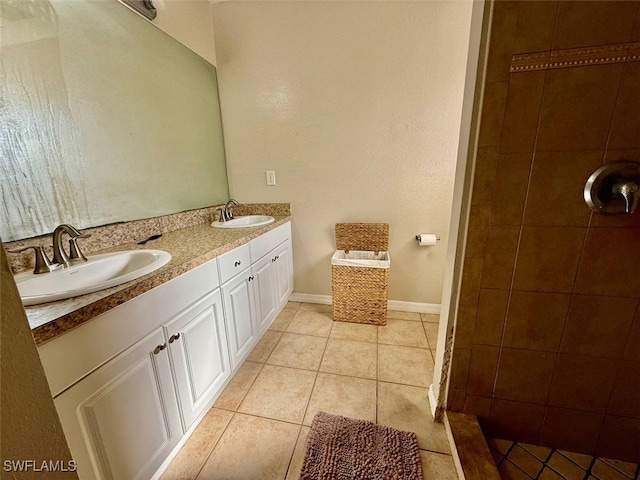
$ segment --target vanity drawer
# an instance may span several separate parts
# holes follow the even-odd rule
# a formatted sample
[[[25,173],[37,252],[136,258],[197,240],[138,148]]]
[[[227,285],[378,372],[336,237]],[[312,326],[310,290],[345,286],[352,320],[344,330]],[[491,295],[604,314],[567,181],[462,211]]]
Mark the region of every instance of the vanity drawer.
[[[245,244],[218,257],[218,266],[220,282],[221,284],[226,282],[245,269],[250,266],[250,249],[248,244]]]
[[[271,251],[278,245],[291,238],[291,223],[288,222],[254,239],[250,243],[252,262],[255,262]]]

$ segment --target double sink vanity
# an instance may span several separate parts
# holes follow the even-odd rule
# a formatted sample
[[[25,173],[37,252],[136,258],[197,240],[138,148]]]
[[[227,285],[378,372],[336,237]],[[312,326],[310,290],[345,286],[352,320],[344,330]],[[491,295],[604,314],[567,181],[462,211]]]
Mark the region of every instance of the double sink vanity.
[[[119,246],[119,250],[146,252],[165,251],[171,256],[159,268],[127,283],[79,297],[26,308],[38,349],[61,422],[81,479],[147,479],[159,477],[255,345],[286,304],[293,288],[290,215],[275,215],[271,223],[241,228],[214,228],[204,223],[166,232],[147,249],[135,244]]]

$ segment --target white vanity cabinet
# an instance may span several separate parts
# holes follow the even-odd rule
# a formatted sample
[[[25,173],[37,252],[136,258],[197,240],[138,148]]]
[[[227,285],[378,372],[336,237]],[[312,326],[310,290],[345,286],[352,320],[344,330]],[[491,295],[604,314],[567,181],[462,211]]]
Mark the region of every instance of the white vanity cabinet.
[[[163,326],[175,381],[184,431],[188,430],[192,424],[204,411],[212,401],[215,395],[220,391],[231,374],[220,290],[216,289]]]
[[[266,255],[255,262],[252,267],[254,273],[259,309],[258,328],[260,333],[265,332],[287,302],[293,288],[290,241],[288,240],[274,248]]]
[[[249,353],[258,340],[257,317],[255,294],[251,268],[246,268],[235,277],[222,285],[221,290],[223,299],[224,311],[228,334],[229,353],[232,371],[236,371],[239,366]]]
[[[258,331],[262,333],[266,331],[279,312],[277,300],[276,290],[274,282],[275,278],[275,261],[272,256],[268,255],[253,263],[254,286],[257,293],[259,311],[258,322]]]
[[[291,240],[287,240],[274,249],[274,282],[277,301],[277,308],[279,312],[285,306],[288,301],[289,297],[293,291],[293,268],[291,244]]]
[[[249,244],[251,251],[252,267],[256,281],[256,287],[258,291],[259,318],[258,325],[260,333],[265,331],[286,304],[293,289],[293,271],[291,249],[291,236],[290,223],[287,223],[254,240]]]
[[[225,316],[229,340],[229,351],[233,372],[237,369],[285,305],[293,287],[293,270],[290,244],[291,232],[290,223],[286,223],[219,257],[218,263]]]
[[[100,315],[80,327],[40,347],[39,352],[69,446],[81,479],[150,479],[174,451],[194,421],[206,411],[231,375],[227,349],[227,337],[222,312],[217,263],[213,260]]]
[[[55,398],[55,402],[74,458],[79,466],[79,473],[82,479],[149,479],[158,469],[196,419],[205,413],[231,374],[220,292],[218,287],[144,339],[98,369]]]
[[[147,480],[155,473],[183,435],[168,354],[163,332],[160,328],[58,396],[54,400],[72,455],[78,466],[78,473],[81,479],[132,479]]]
[[[252,272],[249,245],[245,244],[218,257],[218,267],[220,278],[224,312],[228,336],[229,353],[232,371],[236,370],[252,349],[258,339],[257,319],[258,315],[254,285],[254,276]]]
[[[157,477],[172,459],[239,366],[286,303],[292,288],[292,273],[289,222],[244,245],[224,254],[102,314],[44,345],[38,349],[70,449],[81,479],[146,480]]]

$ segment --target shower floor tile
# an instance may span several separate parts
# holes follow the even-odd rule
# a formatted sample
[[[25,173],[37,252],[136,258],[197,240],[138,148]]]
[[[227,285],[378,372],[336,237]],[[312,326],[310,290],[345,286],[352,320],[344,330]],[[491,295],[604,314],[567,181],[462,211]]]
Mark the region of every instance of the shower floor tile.
[[[499,439],[487,439],[487,443],[503,480],[521,479],[542,480],[640,480],[640,465],[617,460],[600,458],[587,455]],[[524,456],[525,451],[531,455]]]

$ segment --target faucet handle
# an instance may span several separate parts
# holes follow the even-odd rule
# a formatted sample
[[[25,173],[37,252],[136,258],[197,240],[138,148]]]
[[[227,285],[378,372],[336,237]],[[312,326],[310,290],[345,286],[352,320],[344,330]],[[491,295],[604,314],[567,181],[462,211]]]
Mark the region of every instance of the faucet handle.
[[[625,202],[625,213],[634,213],[640,199],[640,195],[638,195],[639,185],[632,181],[622,181],[614,184],[612,188],[612,194],[623,197]]]
[[[24,247],[14,249],[7,250],[8,253],[19,253],[25,251],[29,249],[33,249],[35,253],[35,267],[33,273],[36,274],[47,273],[54,269],[51,262],[46,253],[43,246],[28,246]]]
[[[226,221],[225,214],[225,207],[221,205],[214,208],[214,222],[215,220],[215,213],[218,212],[219,214],[219,216],[218,221],[222,222]]]
[[[599,213],[623,213],[632,214],[638,206],[640,199],[640,162],[629,160],[617,160],[606,163],[595,171],[586,182],[584,189],[584,199],[590,209]]]
[[[72,236],[69,240],[69,259],[72,261],[81,262],[85,262],[88,260],[81,251],[77,243],[77,240],[83,238],[87,238],[91,236],[91,234],[79,234],[81,235]]]

